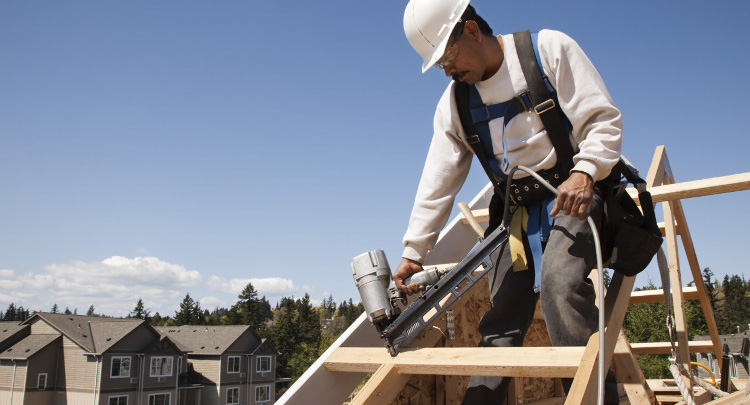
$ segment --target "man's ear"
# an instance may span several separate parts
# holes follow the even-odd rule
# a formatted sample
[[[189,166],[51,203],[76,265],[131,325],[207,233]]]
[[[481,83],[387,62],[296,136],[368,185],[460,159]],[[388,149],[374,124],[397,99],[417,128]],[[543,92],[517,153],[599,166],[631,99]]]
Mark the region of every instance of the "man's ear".
[[[478,26],[476,22],[472,20],[469,20],[465,22],[463,29],[464,30],[463,35],[468,35],[473,41],[477,42],[481,42],[482,33]]]

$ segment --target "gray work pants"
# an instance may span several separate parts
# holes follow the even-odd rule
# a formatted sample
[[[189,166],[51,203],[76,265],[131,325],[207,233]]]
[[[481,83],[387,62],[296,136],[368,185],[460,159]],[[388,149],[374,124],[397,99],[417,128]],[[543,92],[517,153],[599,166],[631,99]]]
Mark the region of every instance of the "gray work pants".
[[[542,257],[541,272],[541,291],[539,296],[548,331],[553,346],[584,346],[593,332],[598,328],[598,310],[595,304],[595,291],[592,283],[587,277],[592,268],[596,267],[595,247],[589,223],[560,213],[556,218]],[[478,329],[482,336],[479,346],[494,346],[498,347],[521,346],[534,314],[537,296],[533,291],[534,279],[533,258],[527,245],[526,256],[529,263],[529,270],[513,272],[509,245],[506,243],[496,250],[493,259],[495,267],[489,274],[491,308],[481,319]],[[504,404],[510,378],[474,376],[470,382],[462,404],[468,405]],[[603,212],[602,199],[597,194],[589,208],[589,214],[599,228]],[[499,269],[508,269],[503,279],[498,279]]]

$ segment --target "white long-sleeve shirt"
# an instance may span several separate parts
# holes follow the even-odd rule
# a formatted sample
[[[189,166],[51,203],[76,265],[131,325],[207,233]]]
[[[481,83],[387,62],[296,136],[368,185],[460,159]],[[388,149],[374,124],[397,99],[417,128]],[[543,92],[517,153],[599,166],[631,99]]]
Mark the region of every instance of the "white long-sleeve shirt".
[[[541,30],[538,35],[538,49],[543,69],[558,94],[560,106],[572,124],[573,130],[571,141],[575,150],[573,170],[587,173],[596,181],[604,179],[620,158],[622,129],[621,114],[614,104],[598,72],[576,42],[563,33],[551,30]],[[454,95],[454,83],[450,82],[437,106],[434,118],[434,132],[417,192],[407,231],[403,240],[405,247],[403,257],[422,262],[428,251],[434,247],[440,231],[446,224],[456,196],[469,172],[473,151],[468,143],[460,122]],[[503,150],[503,117],[489,122],[495,158],[501,163],[506,153],[510,168],[521,164],[537,171],[556,166],[556,153],[539,117],[534,111],[520,113],[505,126],[505,142],[508,151]],[[506,101],[525,91],[527,87],[516,51],[512,34],[502,36],[504,48],[504,60],[499,70],[491,77],[475,84],[483,101],[487,105]],[[518,171],[514,178],[527,177],[526,172]]]

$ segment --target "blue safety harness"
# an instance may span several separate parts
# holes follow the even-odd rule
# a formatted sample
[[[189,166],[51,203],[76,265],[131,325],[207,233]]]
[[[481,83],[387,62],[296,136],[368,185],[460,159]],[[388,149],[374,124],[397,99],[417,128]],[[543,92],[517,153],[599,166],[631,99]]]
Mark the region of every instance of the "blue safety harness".
[[[484,167],[495,186],[496,194],[503,188],[499,185],[509,180],[506,173],[509,169],[505,129],[509,122],[520,113],[534,110],[540,116],[556,150],[559,164],[572,168],[572,148],[567,138],[571,127],[570,123],[560,109],[556,91],[544,73],[539,56],[537,43],[538,33],[524,32],[513,34],[523,67],[523,54],[528,54],[528,44],[522,53],[523,46],[519,46],[518,36],[530,36],[536,66],[544,85],[541,96],[533,94],[535,89],[529,84],[530,89],[507,101],[490,105],[484,104],[478,91],[474,85],[468,86],[468,100],[471,121],[475,130],[475,135],[466,130],[468,140]],[[548,240],[554,220],[549,214],[554,204],[554,196],[550,195],[546,199],[526,205],[528,213],[528,221],[526,225],[527,238],[532,255],[535,272],[537,291],[541,278],[541,262],[543,250]],[[502,141],[504,157],[501,165],[495,157],[489,126],[490,121],[503,118]],[[556,129],[565,128],[564,137],[557,135],[558,138],[563,138],[562,143],[555,140],[556,135],[548,127],[550,114],[557,114],[550,119],[558,121],[552,125]],[[526,67],[523,72],[530,83]],[[530,63],[532,70],[535,63]],[[543,118],[547,113],[547,120]],[[536,76],[537,87],[539,82]]]

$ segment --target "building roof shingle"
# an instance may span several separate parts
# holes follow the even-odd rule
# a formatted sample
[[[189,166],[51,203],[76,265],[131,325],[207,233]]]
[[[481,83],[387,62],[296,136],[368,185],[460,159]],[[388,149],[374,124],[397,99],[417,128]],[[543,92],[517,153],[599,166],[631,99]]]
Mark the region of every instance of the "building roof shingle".
[[[37,312],[24,324],[38,316],[75,343],[90,353],[103,353],[146,321],[132,318],[114,318]]]
[[[60,338],[60,334],[37,334],[33,335],[29,335],[14,345],[0,353],[0,359],[27,360],[32,356],[59,338]]]
[[[223,353],[244,334],[249,332],[256,338],[257,342],[253,347],[248,349],[248,353],[255,350],[256,346],[260,344],[260,340],[254,332],[246,325],[230,325],[214,326],[184,325],[175,327],[162,327],[156,328],[160,333],[175,342],[180,349],[188,352],[192,355],[220,355]]]

